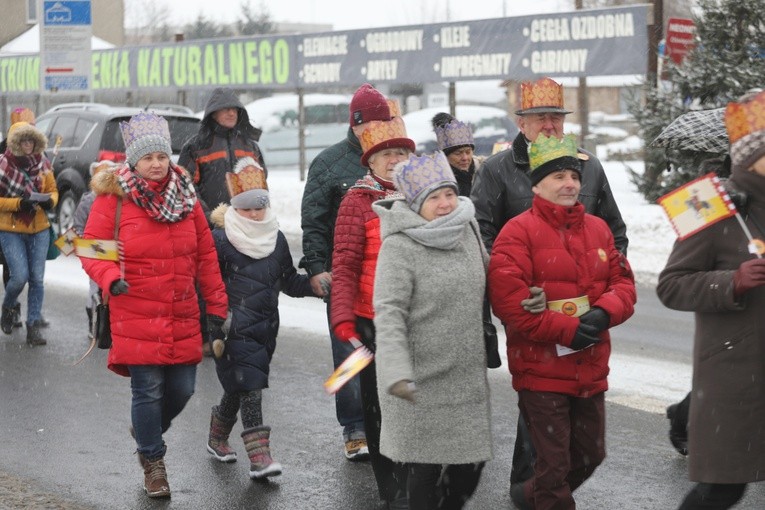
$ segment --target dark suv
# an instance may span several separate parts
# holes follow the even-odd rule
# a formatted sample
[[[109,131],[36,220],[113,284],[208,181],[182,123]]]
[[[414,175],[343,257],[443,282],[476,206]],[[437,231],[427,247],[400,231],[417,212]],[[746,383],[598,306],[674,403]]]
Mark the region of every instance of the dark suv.
[[[59,202],[54,219],[60,233],[72,226],[74,212],[81,196],[88,188],[90,177],[90,166],[92,162],[104,160],[119,162],[125,160],[125,147],[119,127],[119,123],[144,110],[140,108],[118,107],[95,103],[68,103],[55,106],[37,118],[35,126],[48,137],[49,145],[46,154],[53,163],[54,172],[59,193]],[[175,161],[184,143],[198,131],[200,120],[194,116],[191,110],[180,106],[162,105],[145,108],[168,120],[171,136],[171,144]],[[54,149],[59,137],[61,141],[56,155]]]

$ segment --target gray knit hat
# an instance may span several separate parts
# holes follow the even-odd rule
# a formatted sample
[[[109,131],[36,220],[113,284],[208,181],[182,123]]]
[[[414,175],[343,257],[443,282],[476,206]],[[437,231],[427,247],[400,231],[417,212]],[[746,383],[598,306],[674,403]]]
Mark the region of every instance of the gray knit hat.
[[[150,112],[142,112],[135,115],[127,122],[121,122],[120,127],[125,144],[127,162],[132,168],[145,155],[155,152],[162,152],[170,156],[172,155],[171,138],[167,121],[162,117]]]

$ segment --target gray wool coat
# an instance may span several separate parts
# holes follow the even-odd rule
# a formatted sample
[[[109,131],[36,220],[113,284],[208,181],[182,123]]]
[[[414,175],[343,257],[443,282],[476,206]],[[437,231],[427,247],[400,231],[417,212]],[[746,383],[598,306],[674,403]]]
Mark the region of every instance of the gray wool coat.
[[[695,327],[693,361],[693,384],[690,409],[689,432],[689,476],[692,481],[710,483],[746,483],[765,479],[765,322],[763,318],[765,307],[765,286],[753,288],[736,301],[733,291],[733,275],[742,262],[755,257],[747,251],[748,241],[736,218],[727,218],[675,244],[666,266],[659,276],[657,295],[668,308],[695,312]],[[749,194],[746,222],[754,238],[765,239],[765,177],[734,169],[730,185]]]
[[[379,396],[382,418],[380,449],[382,454],[397,462],[445,464],[464,464],[491,460],[492,445],[485,347],[483,337],[482,312],[485,284],[485,251],[469,223],[465,223],[458,244],[450,250],[429,247],[417,242],[402,232],[406,228],[426,224],[426,220],[411,210],[403,200],[381,200],[372,206],[380,217],[382,243],[377,264],[374,293],[376,338],[377,342],[376,363]],[[414,403],[390,395],[388,389],[403,378],[414,381],[417,389]],[[474,216],[472,204],[467,198],[460,198],[470,210],[470,218]]]

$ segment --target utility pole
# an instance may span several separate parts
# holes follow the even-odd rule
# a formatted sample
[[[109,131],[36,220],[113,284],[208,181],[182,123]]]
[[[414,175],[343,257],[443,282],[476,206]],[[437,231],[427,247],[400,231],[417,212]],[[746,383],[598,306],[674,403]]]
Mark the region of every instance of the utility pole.
[[[580,126],[580,130],[579,145],[586,148],[586,140],[589,133],[589,97],[587,85],[587,78],[585,76],[579,78],[579,82],[577,92],[577,98]],[[575,0],[575,7],[577,11],[583,9],[583,0]]]
[[[649,9],[648,20],[648,48],[647,77],[655,88],[658,81],[658,50],[659,42],[663,37],[663,0],[653,0],[652,9],[652,13]]]

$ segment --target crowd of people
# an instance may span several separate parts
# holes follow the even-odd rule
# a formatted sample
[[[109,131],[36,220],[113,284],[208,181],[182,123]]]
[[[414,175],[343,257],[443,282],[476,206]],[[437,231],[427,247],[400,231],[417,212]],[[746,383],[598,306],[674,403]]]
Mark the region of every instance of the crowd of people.
[[[472,496],[493,453],[487,368],[498,366],[492,314],[505,325],[508,367],[518,398],[518,429],[509,480],[510,498],[520,510],[574,509],[574,493],[605,459],[607,377],[611,347],[609,329],[631,318],[636,300],[635,280],[628,261],[626,228],[600,162],[566,133],[562,86],[548,77],[521,85],[521,107],[516,113],[520,132],[509,148],[487,158],[476,156],[471,126],[443,112],[431,119],[439,151],[417,156],[397,104],[366,83],[351,98],[347,137],[320,153],[311,163],[302,202],[303,252],[299,273],[271,205],[264,159],[245,109],[231,89],[213,90],[198,134],[184,145],[178,165],[173,163],[167,120],[143,111],[120,125],[126,149],[124,164],[93,163],[90,193],[84,196],[76,215],[76,232],[85,239],[117,239],[121,245],[119,260],[80,257],[91,282],[88,318],[96,302],[108,302],[112,337],[107,368],[129,379],[132,393],[130,427],[149,498],[170,497],[164,435],[194,393],[197,366],[205,353],[213,356],[223,395],[211,411],[207,452],[223,464],[238,460],[229,438],[239,417],[252,480],[282,475],[282,465],[274,460],[262,403],[279,329],[278,294],[325,299],[334,368],[361,346],[375,358],[334,396],[346,459],[370,462],[380,502],[386,509],[461,509]],[[765,295],[765,263],[760,249],[729,219],[676,244],[656,290],[667,307],[697,312],[693,388],[688,398],[690,478],[698,483],[679,505],[681,509],[731,508],[743,495],[747,484],[763,478],[765,404],[758,396],[765,365],[758,343],[757,308]],[[14,119],[0,161],[0,245],[9,276],[2,305],[2,332],[10,335],[20,319],[18,296],[28,284],[27,343],[44,346],[42,308],[45,258],[51,238],[46,212],[58,199],[44,135],[35,129],[32,118]],[[765,92],[729,104],[725,117],[731,143],[732,185],[748,195],[746,221],[761,236],[765,217],[758,201],[765,169]],[[725,420],[705,419],[716,412]]]

